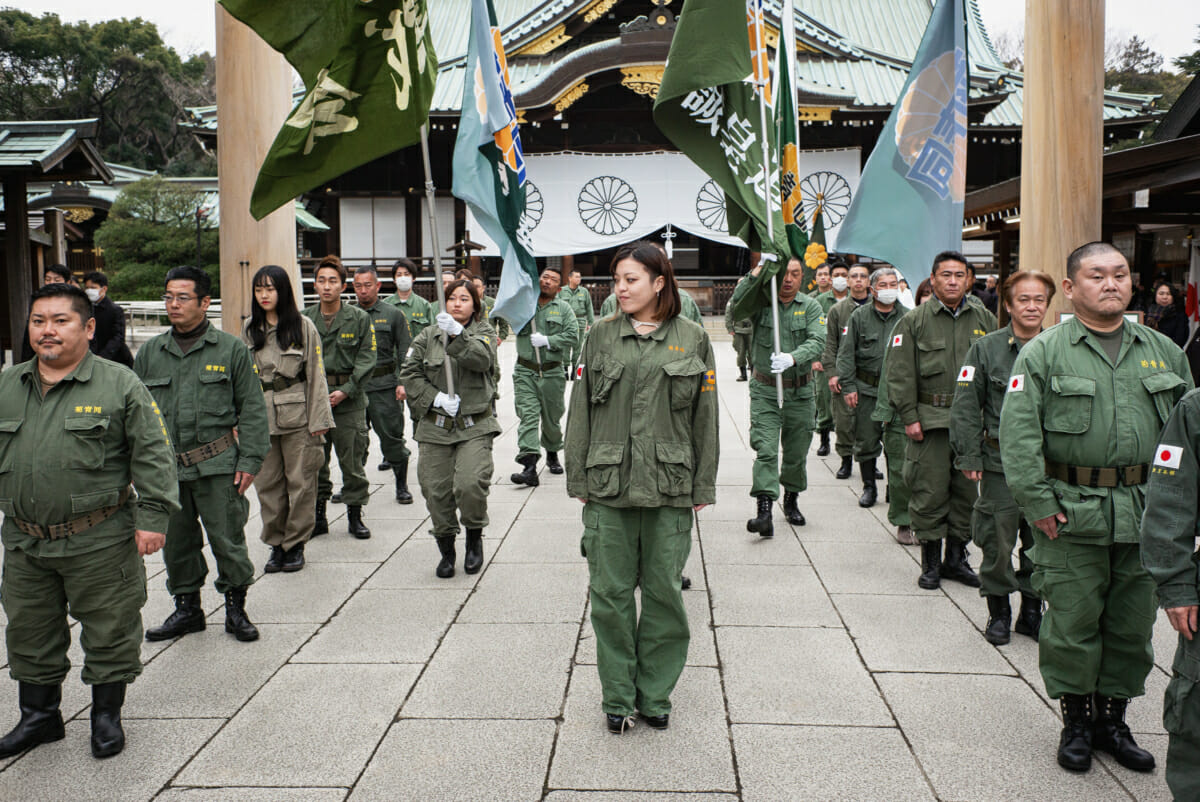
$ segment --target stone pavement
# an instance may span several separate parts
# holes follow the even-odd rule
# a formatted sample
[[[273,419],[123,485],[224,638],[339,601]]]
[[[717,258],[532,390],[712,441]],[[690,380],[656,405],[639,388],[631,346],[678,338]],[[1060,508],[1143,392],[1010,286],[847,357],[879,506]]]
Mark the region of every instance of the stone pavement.
[[[502,384],[501,421],[483,571],[471,578],[460,571],[449,581],[434,577],[437,553],[414,477],[415,505],[396,505],[374,449],[368,466],[376,494],[365,515],[374,537],[360,543],[347,535],[343,508],[332,506],[332,533],[311,542],[303,572],[260,577],[248,596],[248,611],[263,633],[258,643],[240,644],[224,633],[221,600],[210,587],[204,593],[210,628],[174,642],[143,645],[146,671],[130,689],[124,715],[129,744],[121,756],[98,762],[88,752],[88,690],[79,683],[77,643],[63,699],[67,738],[0,763],[0,800],[168,800],[175,802],[266,800],[605,800],[1065,800],[1170,799],[1161,773],[1166,746],[1160,712],[1175,640],[1163,617],[1155,632],[1156,662],[1145,697],[1131,705],[1130,724],[1161,765],[1150,776],[1131,773],[1102,756],[1084,776],[1067,775],[1054,761],[1060,723],[1038,677],[1036,644],[1021,635],[997,649],[980,635],[987,611],[976,591],[951,582],[939,593],[918,589],[919,551],[893,542],[882,503],[868,512],[857,507],[858,484],[834,479],[835,461],[809,455],[810,488],[800,498],[808,526],[791,528],[776,509],[776,538],[763,541],[744,531],[752,510],[746,384],[735,383],[734,355],[728,342],[716,342],[722,410],[718,504],[701,512],[687,573],[692,642],[668,730],[609,735],[603,725],[593,639],[587,614],[587,569],[579,553],[580,507],[544,469],[536,491],[512,486],[515,426],[510,381]],[[160,557],[148,558],[147,626],[159,624],[171,609]],[[0,728],[16,721],[16,682],[0,680]],[[267,555],[254,519],[248,528],[253,559],[261,567]],[[500,349],[506,370],[516,359],[511,341]]]

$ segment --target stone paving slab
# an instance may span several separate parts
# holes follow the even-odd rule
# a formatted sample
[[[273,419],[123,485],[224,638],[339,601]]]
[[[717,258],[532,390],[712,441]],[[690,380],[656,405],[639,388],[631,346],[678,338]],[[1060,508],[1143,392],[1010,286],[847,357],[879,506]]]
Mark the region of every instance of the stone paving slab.
[[[701,539],[705,563],[709,565],[809,565],[809,557],[789,528],[778,529],[774,538],[763,538],[747,532],[741,523],[712,522],[704,525]]]
[[[207,788],[171,788],[154,797],[155,802],[278,802],[283,799],[289,802],[341,802],[345,799],[349,789],[345,788],[269,788],[234,787],[217,789]]]
[[[546,802],[732,802],[739,798],[734,794],[675,793],[615,792],[570,790],[572,791],[552,791],[544,798]]]
[[[471,595],[458,619],[466,623],[579,623],[588,594],[588,568],[581,560],[574,564],[499,564],[489,567],[487,581],[481,583]]]
[[[464,602],[466,592],[460,589],[430,590],[364,590],[355,594],[347,603],[291,661],[298,663],[426,663]]]
[[[271,574],[255,584],[253,590],[252,620],[257,624],[268,623],[323,623],[343,604],[377,567],[376,563],[312,563],[299,572]],[[251,603],[248,593],[247,604]]]
[[[456,543],[456,574],[451,578],[441,579],[436,576],[435,570],[440,560],[440,554],[434,538],[422,531],[411,538],[370,575],[363,587],[367,590],[422,589],[460,589],[468,592],[484,574],[467,575],[462,569],[462,559],[465,540],[459,539]],[[497,548],[497,540],[485,536],[483,542],[485,564]]]
[[[897,595],[927,595],[930,591],[923,590],[915,583],[920,569],[899,544],[872,545],[861,543],[806,542],[804,547],[825,589],[832,594]]]
[[[808,566],[766,566],[721,565],[707,567],[716,626],[734,625],[753,626],[818,626],[840,627],[841,623],[828,596],[821,587],[814,570]]]
[[[503,544],[496,551],[494,560],[498,563],[556,563],[587,564],[580,550],[580,541],[583,531],[582,521],[578,517],[559,521],[554,527],[547,527],[544,521],[535,526],[523,525],[514,527],[504,538]]]

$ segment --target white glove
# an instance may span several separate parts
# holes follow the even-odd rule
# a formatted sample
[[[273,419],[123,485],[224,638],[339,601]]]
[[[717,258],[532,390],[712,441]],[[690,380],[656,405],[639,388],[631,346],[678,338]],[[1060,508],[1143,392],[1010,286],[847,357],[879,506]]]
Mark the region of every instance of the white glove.
[[[460,407],[461,400],[459,394],[449,395],[443,392],[438,392],[435,398],[433,407],[439,407],[452,417],[456,417]]]
[[[796,364],[793,356],[789,353],[781,353],[772,353],[770,360],[771,362],[771,369],[772,373],[778,374],[783,372],[792,367]]]
[[[530,335],[530,342],[535,347],[541,348],[548,347],[550,343],[547,336],[539,332],[535,332]]]
[[[437,327],[451,336],[457,336],[463,332],[464,327],[458,322],[447,312],[441,312],[436,315]]]

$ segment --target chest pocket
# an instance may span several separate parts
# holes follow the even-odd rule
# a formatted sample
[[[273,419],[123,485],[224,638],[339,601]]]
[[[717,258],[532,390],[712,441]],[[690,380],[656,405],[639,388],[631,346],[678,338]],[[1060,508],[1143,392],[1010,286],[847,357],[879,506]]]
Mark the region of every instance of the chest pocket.
[[[232,406],[231,378],[227,372],[211,371],[205,371],[200,374],[200,402],[205,405],[206,411],[215,412]]]
[[[15,456],[13,443],[16,439],[16,435],[23,423],[22,419],[5,419],[0,421],[0,475],[12,471],[15,461]]]
[[[171,376],[164,377],[151,377],[143,380],[143,384],[148,388],[151,394],[161,411],[168,407],[167,400],[168,391],[171,381]]]
[[[1153,399],[1159,419],[1160,424],[1164,424],[1168,418],[1178,395],[1185,383],[1179,376],[1171,372],[1162,372],[1143,377],[1142,384]]]
[[[671,408],[677,410],[691,407],[699,391],[706,368],[705,363],[698,357],[693,356],[688,358],[668,363],[663,368],[668,377]]]
[[[1050,385],[1051,393],[1045,400],[1044,405],[1043,426],[1048,431],[1070,434],[1080,434],[1086,432],[1089,428],[1097,382],[1089,378],[1065,375],[1056,375],[1051,377]]]
[[[919,352],[919,371],[922,378],[939,375],[946,372],[946,344],[944,339],[926,341],[918,339],[916,344]]]
[[[585,466],[589,499],[607,498],[616,496],[620,493],[619,474],[624,454],[625,442],[593,442],[589,447]]]
[[[104,465],[104,437],[109,425],[109,416],[89,415],[67,417],[64,421],[67,451],[63,459],[63,468],[69,470],[101,470]]]
[[[590,380],[591,386],[591,403],[599,405],[607,403],[610,397],[612,389],[623,373],[624,365],[614,358],[607,356],[594,363],[588,368],[591,372]]]

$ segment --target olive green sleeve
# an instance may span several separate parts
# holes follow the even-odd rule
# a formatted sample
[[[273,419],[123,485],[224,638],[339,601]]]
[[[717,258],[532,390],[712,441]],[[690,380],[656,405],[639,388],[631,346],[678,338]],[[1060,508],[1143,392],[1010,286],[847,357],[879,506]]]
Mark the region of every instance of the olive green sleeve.
[[[564,463],[567,491],[572,498],[587,499],[586,462],[591,437],[590,414],[590,380],[591,372],[588,368],[593,364],[596,338],[594,333],[585,340],[579,362],[576,381],[571,382],[571,393],[564,442]]]
[[[734,322],[732,314],[733,304],[731,299],[727,304],[725,310],[724,321],[726,332],[731,335],[734,333]]]
[[[904,316],[894,328],[887,354],[889,365],[887,373],[888,397],[892,408],[905,426],[919,421],[918,410],[917,377],[917,350],[912,328],[913,314]]]
[[[843,395],[858,392],[857,384],[856,347],[859,327],[862,315],[852,313],[845,325],[846,333],[843,337],[843,347],[838,349],[833,373],[838,376]]]
[[[406,390],[407,401],[413,414],[420,417],[428,413],[439,390],[429,380],[424,371],[424,358],[432,333],[427,327],[414,339],[401,368],[400,379]]]
[[[406,317],[401,309],[396,307],[396,314],[391,325],[393,344],[393,357],[395,368],[395,380],[397,384],[401,384],[400,377],[400,368],[407,352],[412,342],[412,337]]]
[[[693,478],[692,501],[694,505],[716,503],[715,490],[717,469],[719,460],[719,421],[718,398],[714,355],[710,339],[705,331],[701,340],[706,370],[700,377],[700,388],[693,406],[691,426],[693,455],[695,464]]]
[[[1164,608],[1182,607],[1200,604],[1197,582],[1196,541],[1198,522],[1197,508],[1200,497],[1200,463],[1197,459],[1197,450],[1200,446],[1200,394],[1192,390],[1174,408],[1162,432],[1156,454],[1168,454],[1167,460],[1157,458],[1146,487],[1144,516],[1141,525],[1141,559],[1147,571],[1158,585],[1159,604]]]
[[[496,360],[495,332],[485,320],[473,325],[457,336],[450,338],[445,351],[461,368],[480,373],[491,373]]]
[[[1036,338],[1021,350],[1013,367],[1009,386],[1001,409],[999,437],[1005,476],[1015,499],[1022,508],[1027,520],[1034,522],[1053,516],[1062,511],[1045,471],[1043,430],[1042,426],[1045,377],[1042,375],[1041,338]],[[1013,381],[1021,389],[1013,390]]]
[[[585,309],[585,314],[586,324],[589,329],[595,322],[595,317],[594,306],[590,290],[585,290],[585,296],[586,300]]]
[[[321,339],[315,324],[309,318],[302,318],[304,337],[305,372],[306,378],[306,402],[308,422],[307,431],[312,434],[334,428],[333,414],[329,399],[328,385],[322,356]]]
[[[840,319],[842,308],[835,305],[825,314],[826,320],[825,328],[826,338],[823,350],[819,357],[827,376],[836,375],[836,366],[841,335],[842,324]]]
[[[140,382],[131,378],[126,393],[124,429],[130,456],[130,476],[137,495],[137,529],[158,533],[166,533],[170,516],[180,509],[175,451],[166,432],[165,423],[150,393]]]
[[[560,315],[563,323],[561,332],[548,336],[550,350],[557,351],[569,351],[579,343],[579,325],[573,309],[564,301],[555,301],[561,305]]]
[[[805,306],[805,340],[798,348],[790,352],[802,374],[808,374],[812,362],[816,361],[825,346],[826,328],[820,324],[821,310],[819,304],[809,296],[797,296],[798,300],[802,298]]]
[[[362,395],[368,380],[377,363],[377,346],[374,328],[369,315],[363,313],[359,318],[359,322],[356,328],[356,350],[350,378],[340,389],[351,397]]]
[[[985,341],[981,339],[971,345],[959,373],[954,400],[952,404],[949,433],[955,468],[961,471],[983,471],[982,441],[984,434],[983,411],[989,384],[980,343]]]
[[[240,341],[233,344],[231,361],[234,396],[237,418],[237,441],[238,455],[235,470],[251,474],[257,474],[270,449],[269,425],[263,390],[249,350]]]

